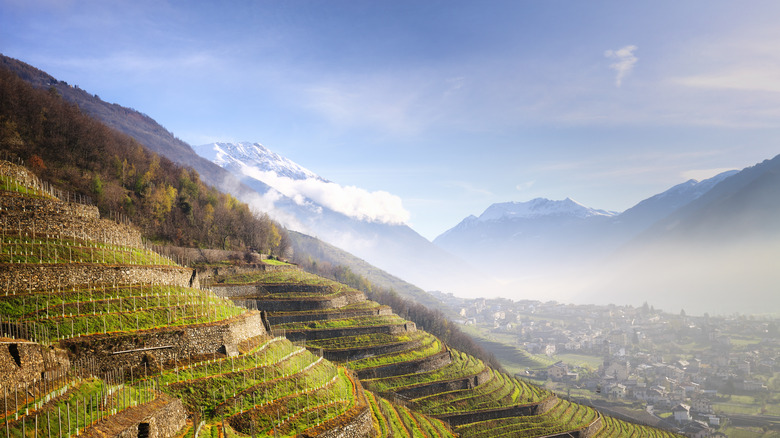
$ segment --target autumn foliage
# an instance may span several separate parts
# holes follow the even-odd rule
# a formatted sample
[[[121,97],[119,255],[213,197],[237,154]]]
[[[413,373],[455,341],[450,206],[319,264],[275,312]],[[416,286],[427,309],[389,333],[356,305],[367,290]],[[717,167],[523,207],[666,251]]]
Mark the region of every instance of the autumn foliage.
[[[66,103],[52,87],[47,91],[34,88],[8,70],[0,68],[0,158],[20,159],[41,178],[66,190],[87,195],[96,203],[102,214],[120,213],[142,229],[146,237],[159,242],[168,242],[178,245],[244,250],[249,249],[272,254],[283,254],[288,242],[285,230],[265,214],[251,211],[246,204],[203,183],[198,174],[150,151],[130,137],[114,130],[80,112],[77,106]]]

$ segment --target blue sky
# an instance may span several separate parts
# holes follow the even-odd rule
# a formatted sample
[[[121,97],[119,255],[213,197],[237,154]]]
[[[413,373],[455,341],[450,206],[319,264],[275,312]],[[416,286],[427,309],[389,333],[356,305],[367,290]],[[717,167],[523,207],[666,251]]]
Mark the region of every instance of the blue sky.
[[[203,2],[182,1],[0,0],[0,50],[105,99],[146,113],[193,146],[216,141],[257,141],[334,182],[375,192],[389,192],[401,200],[387,204],[413,227],[430,239],[495,202],[572,198],[591,207],[619,211],[689,178],[709,177],[721,170],[745,167],[780,154],[780,3],[772,1],[731,2],[710,0],[625,2],[613,1],[225,1]]]

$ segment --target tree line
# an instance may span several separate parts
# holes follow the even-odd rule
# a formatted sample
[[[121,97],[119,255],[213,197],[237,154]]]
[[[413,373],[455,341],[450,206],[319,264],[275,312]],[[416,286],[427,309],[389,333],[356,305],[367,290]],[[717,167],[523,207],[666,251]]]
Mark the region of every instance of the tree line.
[[[235,250],[251,250],[274,255],[283,255],[289,247],[289,239],[283,227],[271,219],[267,214],[251,211],[248,205],[203,183],[196,171],[178,165],[150,151],[133,139],[82,113],[79,108],[64,101],[53,87],[48,90],[36,89],[7,69],[0,67],[0,149],[7,156],[24,160],[28,168],[41,178],[65,190],[90,195],[104,217],[111,212],[122,213],[141,229],[145,236],[154,241],[182,246],[194,246]]]

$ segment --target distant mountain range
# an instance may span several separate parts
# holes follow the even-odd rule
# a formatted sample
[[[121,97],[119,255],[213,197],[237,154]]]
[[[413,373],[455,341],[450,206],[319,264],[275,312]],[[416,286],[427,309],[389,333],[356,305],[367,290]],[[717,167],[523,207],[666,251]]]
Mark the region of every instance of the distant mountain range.
[[[511,202],[492,204],[478,218],[472,215],[434,239],[434,243],[455,254],[484,254],[479,261],[492,267],[510,271],[516,275],[523,273],[530,275],[548,268],[559,271],[564,261],[573,263],[605,256],[638,235],[657,222],[706,193],[721,181],[738,172],[729,171],[703,181],[690,180],[643,201],[622,213],[596,209],[584,206],[569,198],[559,201],[540,198],[525,202]]]
[[[568,199],[561,201],[535,199],[527,202],[493,204],[478,217],[470,216],[435,239],[434,243],[455,254],[481,254],[474,262],[482,269],[489,269],[504,283],[503,294],[509,297],[530,297],[534,293],[577,302],[640,304],[645,301],[673,310],[726,313],[735,312],[780,313],[780,296],[776,292],[776,285],[780,284],[780,160],[779,156],[741,171],[729,171],[703,181],[690,180],[642,201],[622,213],[591,209]]]

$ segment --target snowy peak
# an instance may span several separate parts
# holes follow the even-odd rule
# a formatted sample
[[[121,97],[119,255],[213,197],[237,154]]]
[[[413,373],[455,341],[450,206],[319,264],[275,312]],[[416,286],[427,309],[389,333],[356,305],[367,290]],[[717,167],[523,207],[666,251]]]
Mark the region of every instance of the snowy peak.
[[[526,202],[515,202],[497,203],[490,206],[479,216],[478,220],[482,222],[493,221],[508,219],[532,219],[546,217],[559,217],[586,218],[596,216],[611,217],[616,215],[617,213],[609,211],[594,209],[584,206],[569,198],[559,201],[542,198],[537,198]]]
[[[241,174],[248,173],[243,169],[250,168],[264,172],[273,172],[278,176],[298,180],[314,179],[326,181],[313,172],[282,156],[268,149],[259,143],[242,142],[236,143],[225,143],[219,142],[210,144],[198,146],[194,148],[198,154],[224,168],[236,171]]]

